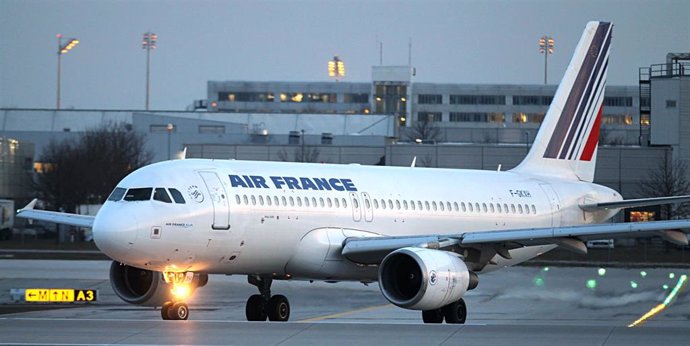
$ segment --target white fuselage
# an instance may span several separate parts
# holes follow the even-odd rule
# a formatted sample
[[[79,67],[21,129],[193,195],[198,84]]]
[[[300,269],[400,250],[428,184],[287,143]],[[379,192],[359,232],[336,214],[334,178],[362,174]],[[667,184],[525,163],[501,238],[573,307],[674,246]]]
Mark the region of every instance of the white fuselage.
[[[584,212],[577,206],[584,203],[616,201],[622,198],[615,191],[596,184],[506,172],[350,165],[312,164],[189,159],[157,163],[135,171],[119,183],[118,188],[174,188],[182,193],[186,203],[168,203],[152,199],[133,201],[107,201],[95,219],[93,227],[95,241],[101,250],[117,261],[141,268],[158,271],[188,271],[229,274],[269,274],[302,279],[371,281],[376,279],[375,268],[355,265],[340,256],[342,242],[346,237],[462,234],[478,230],[517,229],[599,223],[611,217],[615,212]],[[511,261],[498,256],[484,271],[518,263],[551,249],[556,246],[539,246],[513,250]]]

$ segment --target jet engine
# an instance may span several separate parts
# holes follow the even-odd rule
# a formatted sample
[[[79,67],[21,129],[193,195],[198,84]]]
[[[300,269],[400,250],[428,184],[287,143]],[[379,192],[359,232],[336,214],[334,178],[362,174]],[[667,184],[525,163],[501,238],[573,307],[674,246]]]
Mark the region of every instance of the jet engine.
[[[162,273],[138,268],[118,263],[114,261],[111,265],[110,272],[110,279],[111,285],[116,295],[129,304],[149,306],[162,306],[164,302],[173,300],[171,292],[172,285],[165,282]],[[195,273],[192,282],[192,289],[205,286],[208,281],[208,275],[204,273]]]
[[[478,283],[477,275],[469,270],[461,258],[456,253],[438,250],[410,247],[406,247],[397,250],[386,256],[380,265],[378,277],[380,289],[387,300],[399,307],[416,310],[431,310],[440,308],[461,299],[465,292],[476,287]]]

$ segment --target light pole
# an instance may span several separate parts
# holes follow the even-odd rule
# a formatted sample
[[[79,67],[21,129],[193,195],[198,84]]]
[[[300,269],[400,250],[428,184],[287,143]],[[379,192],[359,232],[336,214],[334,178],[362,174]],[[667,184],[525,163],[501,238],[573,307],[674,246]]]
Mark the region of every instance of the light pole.
[[[145,109],[149,111],[149,103],[150,81],[150,51],[156,48],[157,39],[157,35],[155,33],[147,32],[143,34],[142,49],[146,49],[146,90]]]
[[[554,40],[552,37],[544,35],[539,40],[539,49],[540,53],[543,53],[545,58],[544,63],[544,84],[547,85],[547,73],[548,55],[553,54],[554,50]]]
[[[168,160],[172,159],[171,158],[171,133],[173,132],[174,128],[174,124],[170,123],[168,123],[166,128],[168,133]]]
[[[75,38],[69,38],[65,44],[62,43],[63,34],[57,34],[56,36],[58,40],[57,61],[57,94],[56,109],[60,110],[61,96],[61,56],[76,46],[80,42]]]

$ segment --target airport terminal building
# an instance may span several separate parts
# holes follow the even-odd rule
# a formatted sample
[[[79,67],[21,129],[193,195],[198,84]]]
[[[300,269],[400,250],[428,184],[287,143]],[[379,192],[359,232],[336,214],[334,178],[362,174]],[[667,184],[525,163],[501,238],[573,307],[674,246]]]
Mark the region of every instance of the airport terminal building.
[[[10,109],[0,109],[0,136],[35,145],[34,167],[40,167],[42,149],[52,140],[73,138],[88,129],[110,122],[124,122],[133,131],[144,133],[155,161],[173,159],[185,147],[188,157],[255,160],[302,160],[306,151],[313,162],[350,163],[407,166],[417,157],[417,166],[482,169],[510,169],[519,163],[529,148],[556,90],[554,85],[499,85],[415,83],[413,68],[408,66],[374,66],[370,83],[323,82],[208,81],[207,100],[194,101],[194,109],[183,111]],[[618,190],[627,198],[639,197],[639,184],[649,177],[651,172],[676,160],[690,162],[690,65],[686,62],[671,59],[664,63],[641,69],[639,86],[608,86],[605,93],[598,162],[595,181]]]

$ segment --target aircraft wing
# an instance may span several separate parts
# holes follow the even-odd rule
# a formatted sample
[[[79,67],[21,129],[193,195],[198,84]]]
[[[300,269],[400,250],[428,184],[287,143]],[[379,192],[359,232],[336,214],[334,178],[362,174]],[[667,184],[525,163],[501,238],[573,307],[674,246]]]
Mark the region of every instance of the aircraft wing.
[[[676,204],[690,201],[690,195],[685,195],[681,196],[664,197],[652,198],[646,198],[625,200],[613,202],[586,204],[580,205],[580,208],[585,211],[594,211],[602,209],[617,209],[646,206],[668,204]]]
[[[673,220],[667,221],[616,223],[560,227],[469,232],[455,235],[394,237],[359,238],[349,238],[345,240],[341,254],[353,262],[364,264],[379,264],[387,254],[400,248],[409,246],[416,247],[453,250],[459,248],[472,248],[491,247],[495,249],[496,253],[506,258],[511,258],[507,250],[525,246],[548,245],[556,244],[570,250],[581,253],[586,253],[587,249],[584,243],[589,240],[615,238],[660,236],[665,240],[680,245],[688,245],[688,239],[686,233],[690,233],[690,220]]]
[[[17,217],[29,219],[45,221],[68,225],[88,228],[92,227],[95,217],[93,216],[58,212],[41,210],[34,209],[37,200],[33,199],[27,206],[17,211]]]

